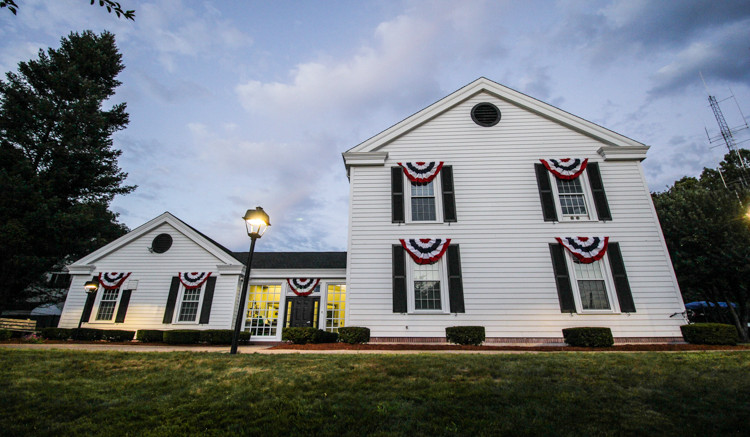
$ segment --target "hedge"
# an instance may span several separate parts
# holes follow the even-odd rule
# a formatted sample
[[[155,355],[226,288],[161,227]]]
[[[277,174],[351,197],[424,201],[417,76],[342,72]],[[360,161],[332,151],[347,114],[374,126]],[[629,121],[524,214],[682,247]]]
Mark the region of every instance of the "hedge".
[[[370,329],[365,327],[342,327],[338,329],[339,339],[340,342],[352,344],[359,344],[368,343],[370,340]]]
[[[698,324],[681,325],[682,335],[686,342],[693,344],[726,345],[736,345],[738,340],[738,334],[736,329],[733,325],[716,323],[696,323]]]
[[[71,336],[74,340],[91,341],[101,340],[103,334],[102,330],[89,328],[77,328],[72,330]]]
[[[4,329],[0,329],[0,341],[3,341],[8,340],[12,337],[12,333],[10,330]]]
[[[41,330],[41,334],[43,338],[51,340],[66,340],[72,337],[73,333],[73,329],[60,328],[52,327],[48,327]]]
[[[463,345],[480,345],[485,339],[485,328],[482,326],[454,326],[454,327],[445,327],[447,342]]]
[[[102,335],[102,339],[112,342],[127,342],[132,341],[135,335],[135,331],[127,330],[103,330]]]
[[[163,335],[165,331],[161,330],[138,330],[136,336],[136,340],[146,343],[149,342],[163,342]]]
[[[194,344],[198,343],[200,339],[200,335],[201,331],[197,330],[170,330],[168,331],[164,331],[163,337],[163,341],[168,344]]]
[[[570,346],[581,347],[610,347],[615,343],[610,328],[602,327],[578,327],[576,328],[566,328],[562,330],[565,343]]]
[[[311,327],[287,327],[282,329],[282,341],[288,341],[294,344],[321,343],[335,343],[338,339],[339,335],[338,334]]]
[[[229,329],[221,330],[215,329],[213,330],[206,330],[200,331],[200,335],[199,338],[200,342],[205,343],[217,345],[227,345],[231,344],[233,336],[233,330],[227,330]]]

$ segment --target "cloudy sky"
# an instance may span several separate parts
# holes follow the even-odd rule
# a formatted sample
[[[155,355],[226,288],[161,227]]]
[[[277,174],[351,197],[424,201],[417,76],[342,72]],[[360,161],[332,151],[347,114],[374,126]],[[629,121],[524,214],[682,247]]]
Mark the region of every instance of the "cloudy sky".
[[[20,7],[17,17],[0,9],[0,70],[14,71],[19,61],[35,58],[39,48],[58,47],[61,36],[87,29],[114,32],[126,66],[115,100],[128,102],[130,126],[115,135],[115,145],[124,151],[119,164],[129,174],[128,183],[140,186],[134,193],[116,198],[111,207],[131,229],[167,210],[233,250],[246,250],[249,243],[241,218],[246,209],[261,205],[269,212],[273,225],[258,245],[258,250],[346,250],[348,187],[341,153],[478,78],[488,78],[651,146],[644,167],[651,190],[660,191],[684,175],[698,175],[704,166],[715,167],[726,150],[708,143],[705,127],[711,136],[719,134],[699,72],[704,76],[709,92],[720,100],[735,95],[721,104],[730,127],[744,125],[742,112],[750,116],[750,1],[663,1],[641,0],[585,1],[275,1],[120,0],[124,8],[136,10],[136,22],[117,18],[86,0],[16,0]]]

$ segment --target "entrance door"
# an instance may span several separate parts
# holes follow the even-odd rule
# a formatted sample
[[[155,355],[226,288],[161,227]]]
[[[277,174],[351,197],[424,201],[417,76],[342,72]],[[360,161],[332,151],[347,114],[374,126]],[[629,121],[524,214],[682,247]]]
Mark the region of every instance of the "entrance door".
[[[287,319],[289,327],[318,327],[318,314],[320,299],[320,297],[299,296],[297,297],[287,297],[287,310],[289,314],[286,319]]]

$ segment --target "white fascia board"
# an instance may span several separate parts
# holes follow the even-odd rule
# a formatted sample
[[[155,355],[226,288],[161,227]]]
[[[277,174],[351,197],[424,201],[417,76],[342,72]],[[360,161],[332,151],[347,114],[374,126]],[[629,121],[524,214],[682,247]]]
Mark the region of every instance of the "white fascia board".
[[[380,166],[384,165],[388,155],[388,152],[369,152],[353,153],[345,152],[342,154],[345,164],[348,166]]]
[[[529,96],[482,77],[411,116],[354,147],[344,153],[351,154],[365,152],[374,152],[420,125],[481,92],[486,92],[517,106],[559,123],[581,133],[599,140],[609,145],[618,146],[644,146],[643,144]]]
[[[323,279],[338,279],[345,280],[346,276],[346,269],[252,269],[250,275],[250,280],[254,281],[270,279],[308,278]]]
[[[178,231],[226,264],[235,265],[242,265],[239,261],[229,255],[179,220],[169,212],[165,212],[160,215],[131,231],[127,234],[113,241],[99,249],[71,264],[68,268],[75,268],[81,265],[93,264],[98,260],[107,255],[124,246],[164,223],[169,224]]]
[[[244,273],[244,265],[239,264],[228,265],[220,264],[216,266],[218,274],[227,275],[238,275]]]
[[[92,274],[96,266],[88,264],[89,265],[72,265],[68,266],[68,272],[72,275],[88,275]]]
[[[646,154],[650,146],[603,146],[598,149],[597,153],[603,157],[605,161],[626,161],[633,160],[642,161],[646,158]]]

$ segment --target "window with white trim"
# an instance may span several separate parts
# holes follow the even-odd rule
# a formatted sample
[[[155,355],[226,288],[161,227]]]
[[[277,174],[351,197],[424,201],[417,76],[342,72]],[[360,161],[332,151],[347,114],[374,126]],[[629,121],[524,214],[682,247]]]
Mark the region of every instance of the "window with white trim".
[[[325,331],[338,332],[338,329],[345,326],[345,312],[346,284],[328,284],[326,298],[327,304],[326,313],[326,320]]]
[[[440,182],[438,177],[427,183],[416,183],[409,180],[405,176],[405,182],[407,187],[406,191],[407,219],[408,222],[431,222],[442,221],[442,203]]]
[[[581,177],[569,180],[555,178],[556,182],[559,204],[562,216],[569,216],[588,217],[588,212],[586,205],[586,198],[581,181]]]
[[[108,289],[104,288],[100,300],[96,317],[96,321],[112,321],[113,319],[119,296],[120,292],[120,288],[112,289]]]
[[[444,313],[448,313],[447,281],[445,263],[446,258],[445,256],[436,262],[431,264],[417,264],[414,260],[407,256],[406,263],[407,263],[408,307],[409,312],[423,312]]]
[[[244,330],[248,332],[254,337],[276,337],[277,331],[281,293],[281,284],[270,284],[258,285],[250,284],[248,292],[247,309]]]
[[[591,263],[583,263],[569,253],[567,253],[567,258],[572,269],[573,275],[572,282],[576,304],[580,312],[612,312],[618,310],[613,306],[617,299],[613,294],[611,275],[607,265],[604,261],[606,257]]]
[[[184,287],[184,284],[182,287],[182,293],[180,301],[180,306],[177,318],[177,322],[187,323],[196,322],[202,294],[201,292],[204,286],[189,289]]]

